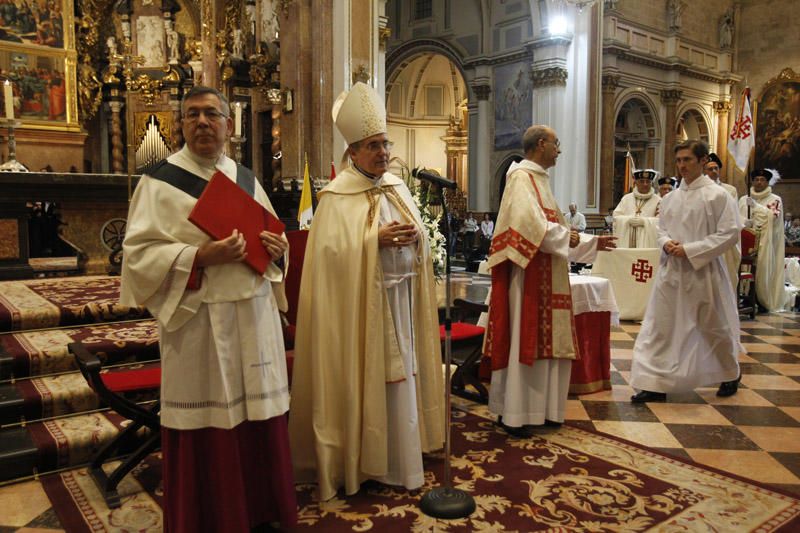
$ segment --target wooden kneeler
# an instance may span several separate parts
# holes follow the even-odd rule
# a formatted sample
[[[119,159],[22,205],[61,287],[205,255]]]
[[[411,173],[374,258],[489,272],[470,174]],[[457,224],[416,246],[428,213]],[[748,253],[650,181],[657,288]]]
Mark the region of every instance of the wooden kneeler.
[[[123,392],[145,391],[159,389],[161,380],[161,371],[160,367],[101,374],[102,362],[97,356],[89,352],[81,342],[75,342],[68,345],[69,352],[74,355],[81,372],[92,389],[100,396],[101,400],[122,416],[129,419],[131,423],[112,440],[101,448],[90,461],[89,473],[97,485],[109,508],[116,508],[120,506],[120,496],[117,491],[117,486],[124,477],[148,455],[160,448],[161,432],[159,413],[161,403],[157,401],[147,409],[122,396]],[[103,464],[112,458],[122,458],[122,463],[108,476],[103,469]],[[149,428],[150,434],[143,440],[135,434],[143,427]]]

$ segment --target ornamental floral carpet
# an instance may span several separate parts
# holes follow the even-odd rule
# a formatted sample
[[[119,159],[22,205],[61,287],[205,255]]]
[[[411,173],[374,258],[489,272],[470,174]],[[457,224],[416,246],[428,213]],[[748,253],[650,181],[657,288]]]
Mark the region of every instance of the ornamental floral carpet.
[[[474,495],[478,510],[468,518],[450,521],[430,519],[419,511],[418,501],[427,488],[441,484],[443,455],[426,455],[426,487],[419,491],[406,491],[367,481],[354,497],[339,496],[322,504],[314,502],[312,485],[298,485],[299,515],[298,531],[460,532],[475,531],[508,532],[549,531],[575,532],[702,531],[736,532],[800,531],[800,500],[746,480],[660,454],[615,438],[569,426],[537,430],[531,439],[510,438],[486,418],[461,411],[453,411],[453,485]],[[64,527],[69,531],[161,531],[160,457],[156,454],[148,458],[121,486],[120,493],[129,494],[121,508],[109,512],[84,470],[75,470],[47,477],[42,482]]]

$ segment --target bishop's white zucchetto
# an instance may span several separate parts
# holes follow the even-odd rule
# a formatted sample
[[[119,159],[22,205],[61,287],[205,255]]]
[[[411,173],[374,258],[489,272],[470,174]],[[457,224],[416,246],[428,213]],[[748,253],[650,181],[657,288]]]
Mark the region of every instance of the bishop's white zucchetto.
[[[385,103],[374,88],[362,82],[357,82],[350,90],[342,92],[333,105],[332,116],[335,124],[347,143],[349,145],[374,135],[387,132]]]

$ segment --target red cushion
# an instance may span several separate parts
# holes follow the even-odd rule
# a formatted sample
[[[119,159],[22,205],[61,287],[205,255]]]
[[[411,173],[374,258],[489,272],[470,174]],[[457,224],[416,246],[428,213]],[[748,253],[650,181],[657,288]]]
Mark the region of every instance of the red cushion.
[[[751,280],[754,278],[752,273],[748,272],[747,272],[740,273],[739,278],[739,279],[744,280]]]
[[[485,328],[468,323],[460,322],[453,322],[451,329],[451,340],[456,341],[478,337],[484,335]],[[444,325],[440,325],[439,329],[440,333],[440,340],[444,341],[445,335]]]
[[[161,379],[161,368],[160,367],[115,372],[102,374],[101,378],[108,389],[114,392],[126,392],[159,388]]]

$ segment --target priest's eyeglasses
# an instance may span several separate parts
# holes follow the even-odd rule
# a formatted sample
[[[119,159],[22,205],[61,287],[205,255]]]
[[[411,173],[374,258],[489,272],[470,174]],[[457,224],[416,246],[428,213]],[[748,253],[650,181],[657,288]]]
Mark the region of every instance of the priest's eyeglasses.
[[[390,141],[373,141],[365,145],[367,149],[371,152],[378,152],[382,148],[387,151],[391,151],[391,150],[394,145],[394,143]]]
[[[190,109],[184,114],[183,119],[191,123],[195,123],[199,120],[201,115],[205,116],[208,121],[217,121],[229,116],[213,108],[208,109]]]

